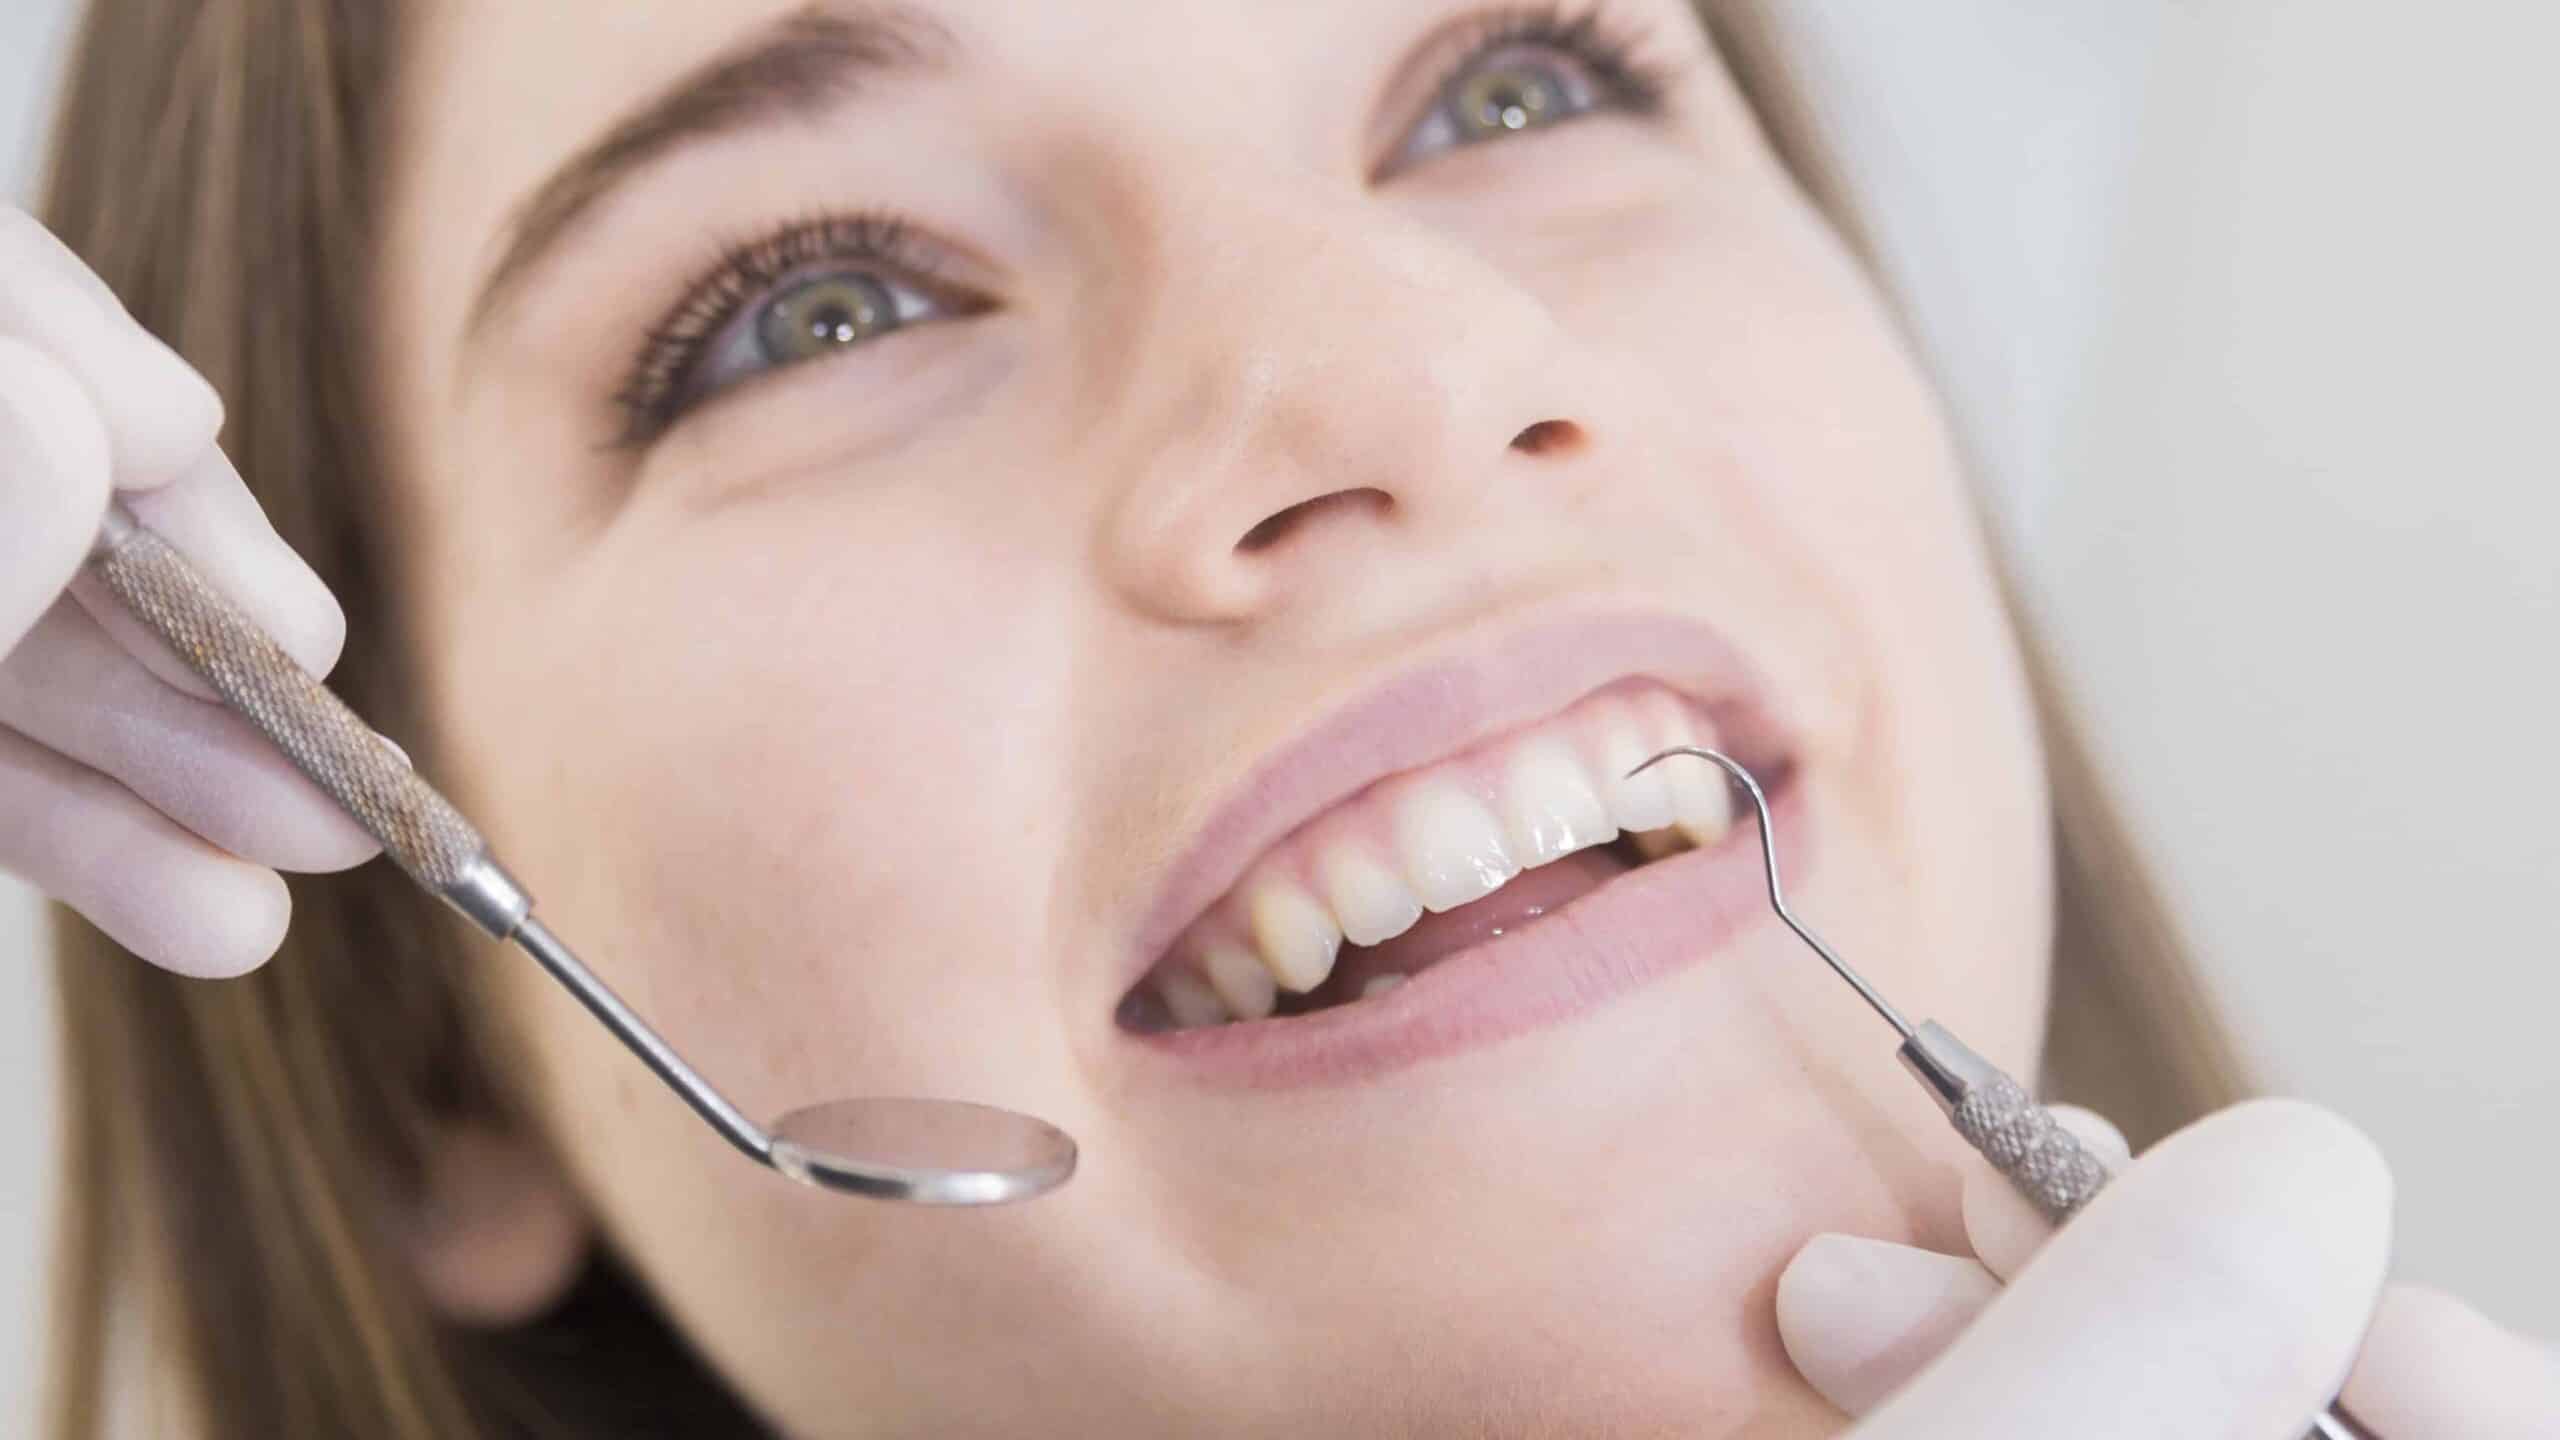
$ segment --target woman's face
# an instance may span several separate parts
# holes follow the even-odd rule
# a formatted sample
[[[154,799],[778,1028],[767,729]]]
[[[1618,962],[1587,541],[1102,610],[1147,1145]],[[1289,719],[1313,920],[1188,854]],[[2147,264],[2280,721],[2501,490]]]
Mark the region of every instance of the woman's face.
[[[1794,1433],[1825,1413],[1783,1361],[1769,1295],[1792,1249],[1825,1228],[1946,1242],[1944,1149],[1875,1019],[1766,913],[1749,826],[1717,827],[1724,792],[1696,760],[1620,785],[1625,762],[1679,738],[1727,744],[1771,778],[1798,909],[1907,1008],[1949,1016],[2006,1061],[2031,1063],[2047,928],[2042,788],[2019,668],[1934,405],[1859,271],[1789,182],[1687,7],[1670,0],[1483,13],[1451,0],[1206,6],[1165,0],[828,6],[446,1],[410,35],[378,333],[402,481],[401,541],[444,768],[559,931],[750,1114],[867,1093],[957,1096],[1035,1111],[1080,1137],[1082,1172],[1051,1198],[988,1212],[906,1210],[807,1190],[739,1160],[531,966],[506,967],[500,1000],[537,1055],[527,1089],[596,1224],[739,1391],[787,1433]]]

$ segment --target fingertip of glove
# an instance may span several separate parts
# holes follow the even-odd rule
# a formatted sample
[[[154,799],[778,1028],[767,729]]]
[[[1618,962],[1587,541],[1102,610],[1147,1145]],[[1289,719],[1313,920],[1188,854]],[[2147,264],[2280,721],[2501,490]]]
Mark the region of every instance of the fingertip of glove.
[[[1775,1299],[1782,1332],[1821,1324],[1841,1298],[1854,1290],[1860,1269],[1857,1248],[1861,1242],[1855,1237],[1834,1233],[1820,1233],[1807,1240],[1781,1272]]]
[[[144,933],[118,941],[164,969],[189,978],[214,980],[235,978],[257,970],[276,954],[288,929],[291,912],[290,892],[277,872],[241,861],[226,860],[199,873],[197,884],[174,884],[166,891],[172,905],[146,924]]]
[[[1776,1300],[1782,1332],[1800,1329],[1809,1334],[1842,1323],[1888,1318],[1916,1305],[1933,1305],[1947,1297],[1988,1299],[1998,1286],[1975,1261],[1893,1242],[1828,1232],[1806,1241],[1779,1277]]]
[[[344,609],[317,576],[297,556],[286,574],[294,594],[274,626],[273,637],[309,674],[326,680],[342,657],[348,630]]]
[[[2295,1185],[2315,1193],[2360,1198],[2377,1205],[2387,1214],[2394,1191],[2394,1179],[2378,1145],[2358,1127],[2339,1113],[2303,1100],[2276,1097],[2246,1101],[2200,1123],[2193,1130],[2218,1129],[2219,1143],[2281,1167]]]
[[[0,335],[0,433],[7,435],[9,463],[0,466],[0,488],[6,488],[12,526],[22,526],[58,514],[72,517],[84,546],[104,509],[109,489],[111,448],[103,421],[74,376],[51,357],[23,342]]]
[[[1781,1341],[1799,1372],[1832,1404],[1853,1415],[1864,1413],[1910,1378],[1998,1294],[1997,1282],[1974,1261],[1899,1244],[1840,1234],[1822,1234],[1805,1243],[1781,1275],[1775,1300]]]
[[[116,477],[119,487],[138,490],[154,489],[183,476],[202,455],[214,449],[226,416],[219,393],[172,348],[156,336],[135,326],[132,330],[136,363],[134,395],[117,398]]]

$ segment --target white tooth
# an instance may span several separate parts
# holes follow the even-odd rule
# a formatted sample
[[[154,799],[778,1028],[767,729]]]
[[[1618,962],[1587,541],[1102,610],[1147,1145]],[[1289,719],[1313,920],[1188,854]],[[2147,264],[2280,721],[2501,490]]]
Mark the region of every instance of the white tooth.
[[[1697,848],[1711,848],[1727,834],[1732,824],[1734,800],[1722,770],[1710,762],[1690,761],[1672,784],[1673,798],[1679,831]]]
[[[1502,797],[1506,837],[1514,857],[1523,868],[1536,868],[1578,850],[1611,841],[1618,833],[1582,762],[1562,740],[1542,736],[1523,745],[1513,754],[1505,779]]]
[[[1733,815],[1733,801],[1724,771],[1713,762],[1690,757],[1674,757],[1656,768],[1666,777],[1675,821],[1685,839],[1701,849],[1713,845],[1728,831]],[[1688,745],[1712,749],[1712,737],[1701,738],[1698,723],[1688,707],[1668,693],[1656,692],[1645,697],[1644,711],[1663,747]]]
[[[1159,974],[1155,981],[1177,1028],[1188,1029],[1223,1023],[1230,1018],[1227,1008],[1206,980],[1187,968],[1171,968]]]
[[[1394,825],[1402,868],[1424,906],[1438,914],[1490,894],[1518,872],[1493,812],[1451,782],[1427,780],[1407,791],[1395,805]]]
[[[1670,788],[1664,772],[1673,761],[1632,776],[1627,773],[1648,759],[1659,747],[1648,747],[1631,716],[1622,710],[1605,711],[1600,721],[1600,751],[1604,773],[1602,784],[1613,820],[1622,831],[1638,832],[1668,827],[1674,820]]]
[[[1332,969],[1342,937],[1331,911],[1304,888],[1285,879],[1267,878],[1253,890],[1247,904],[1248,921],[1264,962],[1279,985],[1296,993],[1306,993],[1321,985]]]
[[[1422,904],[1395,873],[1354,842],[1344,841],[1327,846],[1316,862],[1318,884],[1345,936],[1353,945],[1374,945],[1407,931],[1423,914]]]
[[[1362,999],[1374,998],[1391,990],[1409,978],[1405,974],[1390,972],[1383,972],[1372,976],[1363,984],[1361,995]]]
[[[1228,1011],[1241,1020],[1263,1019],[1272,1014],[1276,1004],[1276,980],[1253,948],[1229,941],[1220,941],[1205,947],[1200,964],[1209,984]]]

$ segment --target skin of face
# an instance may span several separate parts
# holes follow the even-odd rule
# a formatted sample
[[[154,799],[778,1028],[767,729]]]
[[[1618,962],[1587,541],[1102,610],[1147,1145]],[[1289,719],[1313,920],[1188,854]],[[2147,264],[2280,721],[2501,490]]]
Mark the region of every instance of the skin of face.
[[[1772,920],[1571,1022],[1346,1085],[1261,1089],[1173,1081],[1114,1020],[1145,909],[1206,818],[1258,760],[1352,698],[1429,659],[1572,616],[1674,615],[1716,626],[1786,713],[1809,846],[1793,902],[1909,1013],[1942,1016],[2015,1070],[2034,1064],[2050,927],[2043,781],[2020,664],[1937,406],[1863,273],[1790,180],[1692,14],[1673,0],[1618,0],[1603,13],[1666,77],[1659,115],[1601,112],[1380,167],[1437,101],[1438,40],[1468,16],[1448,0],[1209,6],[1169,0],[930,0],[949,52],[932,72],[864,81],[850,99],[678,149],[617,185],[479,326],[473,297],[523,197],[617,118],[785,12],[765,4],[443,1],[410,22],[374,328],[413,622],[442,771],[564,937],[751,1115],[850,1094],[944,1094],[1031,1109],[1080,1137],[1079,1178],[1036,1205],[938,1213],[821,1195],[744,1164],[530,965],[493,960],[497,1003],[527,1041],[521,1081],[579,1205],[737,1391],[787,1434],[1827,1434],[1840,1424],[1787,1365],[1770,1306],[1777,1273],[1806,1236],[1831,1229],[1959,1249],[1944,1125],[1894,1063],[1890,1034]],[[987,307],[759,377],[696,408],[645,449],[616,448],[613,398],[654,323],[729,244],[814,215],[882,207],[935,236]],[[1319,496],[1375,491],[1303,512],[1278,544],[1238,547],[1261,520]],[[1531,454],[1510,442],[1536,421],[1565,421],[1575,443]]]

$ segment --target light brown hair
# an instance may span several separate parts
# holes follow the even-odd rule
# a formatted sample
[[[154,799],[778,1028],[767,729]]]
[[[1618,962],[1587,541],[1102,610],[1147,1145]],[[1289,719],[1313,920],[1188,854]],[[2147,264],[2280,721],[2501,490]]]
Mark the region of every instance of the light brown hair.
[[[162,975],[59,912],[65,1115],[49,1430],[60,1440],[104,1435],[111,1399],[141,1377],[118,1363],[117,1336],[138,1335],[174,1427],[217,1440],[358,1434],[404,1440],[463,1436],[750,1435],[756,1427],[607,1252],[544,1320],[506,1332],[473,1331],[438,1319],[411,1280],[391,1218],[419,1181],[431,1136],[456,1121],[523,1124],[522,1101],[497,1080],[502,1041],[475,1000],[475,951],[456,924],[387,864],[294,885],[295,923],[276,961],[248,978],[212,984]],[[223,443],[279,530],[341,599],[350,627],[334,687],[433,766],[432,716],[417,713],[390,495],[362,356],[368,355],[381,181],[396,150],[386,127],[400,37],[392,7],[360,0],[98,0],[70,57],[43,216],[150,328],[178,348],[230,402]],[[2142,1139],[2236,1095],[2240,1072],[2201,1004],[2191,970],[2029,637],[2054,789],[2058,899],[2051,1090],[2102,1107]],[[1786,116],[1762,84],[1755,95],[1787,141]],[[1790,153],[1819,193],[1819,157]]]

